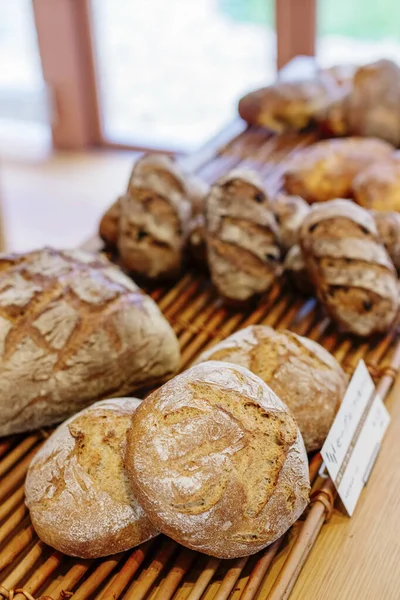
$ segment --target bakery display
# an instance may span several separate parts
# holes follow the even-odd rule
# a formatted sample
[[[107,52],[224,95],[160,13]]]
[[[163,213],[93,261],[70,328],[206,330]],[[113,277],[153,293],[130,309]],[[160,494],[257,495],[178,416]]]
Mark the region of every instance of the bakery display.
[[[297,244],[292,246],[285,257],[283,265],[285,275],[294,289],[301,292],[303,294],[311,296],[315,295],[315,288],[310,278],[303,255],[302,251],[299,245]]]
[[[396,211],[400,212],[400,161],[398,158],[381,164],[373,164],[369,167],[360,171],[355,178],[352,185],[353,189],[354,200],[363,207],[380,211]]]
[[[280,192],[271,204],[271,209],[275,217],[278,227],[279,242],[282,250],[286,253],[290,248],[298,243],[299,231],[302,222],[309,211],[309,206],[305,200],[299,196],[290,196]]]
[[[400,268],[400,213],[396,212],[371,211],[375,221],[379,236],[384,244],[389,255],[395,267],[399,272]]]
[[[395,268],[379,236],[373,216],[369,212],[350,201],[341,199],[314,206],[303,222],[301,229],[300,242],[306,264],[312,280],[316,288],[318,297],[331,317],[344,330],[362,336],[367,336],[388,330],[396,318],[399,306],[398,291],[398,283]]]
[[[69,555],[84,558],[96,558],[127,550],[153,537],[158,533],[147,517],[130,489],[124,470],[124,457],[126,433],[140,401],[134,398],[120,398],[101,401],[82,411],[58,427],[37,453],[30,464],[25,484],[25,496],[34,528],[42,541],[56,549]]]
[[[211,190],[206,202],[206,235],[208,262],[212,280],[221,295],[227,300],[242,302],[268,290],[281,270],[278,240],[278,228],[273,214],[268,205],[264,189],[258,177],[252,171],[234,170],[218,180]]]
[[[105,213],[102,218],[99,225],[99,232],[100,238],[104,241],[106,245],[111,246],[116,246],[118,239],[119,229],[120,207],[120,202],[121,198],[118,198]]]
[[[284,189],[288,194],[300,196],[309,203],[323,202],[338,198],[351,198],[353,194],[352,188],[355,177],[363,169],[377,162],[386,162],[391,160],[394,148],[388,143],[378,139],[349,137],[351,138],[322,140],[305,148],[299,152],[289,161],[284,174]]]
[[[301,435],[291,413],[271,389],[258,377],[243,367],[214,361],[192,367],[179,375],[146,398],[133,416],[126,447],[126,468],[134,492],[155,527],[185,546],[221,558],[231,558],[253,554],[280,537],[301,514],[308,503],[309,481],[307,457]]]
[[[79,250],[63,251],[46,248],[29,253],[0,256],[0,327],[2,358],[0,370],[0,436],[47,426],[62,420],[95,401],[105,397],[127,394],[140,387],[164,380],[176,372],[180,359],[179,346],[176,336],[152,299],[146,295],[116,267],[100,255],[93,255]]]
[[[247,368],[262,379],[289,408],[292,412],[302,435],[308,453],[321,448],[329,431],[344,394],[347,384],[347,376],[337,361],[320,344],[289,331],[277,331],[268,326],[253,325],[239,331],[202,353],[195,363],[199,363],[210,360],[236,364]]]

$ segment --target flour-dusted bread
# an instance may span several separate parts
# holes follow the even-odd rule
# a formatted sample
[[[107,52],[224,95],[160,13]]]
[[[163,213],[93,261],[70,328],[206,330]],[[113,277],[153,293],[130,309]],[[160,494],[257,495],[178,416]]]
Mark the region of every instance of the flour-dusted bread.
[[[305,260],[319,298],[334,321],[345,330],[365,337],[378,332],[386,332],[394,322],[398,311],[398,283],[395,269],[385,248],[379,237],[373,217],[369,212],[350,201],[338,199],[321,205],[315,205],[302,224],[300,240]]]
[[[231,301],[245,301],[257,294],[267,291],[281,272],[277,225],[273,214],[269,207],[260,181],[255,173],[242,170],[235,170],[220,178],[212,188],[207,200],[206,217],[206,233],[208,261],[213,282],[222,296]]]
[[[169,157],[162,155],[146,155],[135,164],[128,186],[128,191],[120,200],[120,213],[118,247],[122,262],[129,271],[154,280],[171,278],[178,275],[183,264],[185,246],[189,231],[189,223],[192,211],[185,184],[185,179],[177,166]]]
[[[174,373],[179,367],[179,346],[175,334],[151,298],[147,296],[127,277],[107,259],[81,251],[62,251],[46,248],[25,254],[0,256],[0,343],[2,359],[0,366],[0,436],[33,429],[61,421],[93,402],[105,397],[128,394],[138,387],[162,380]]]
[[[361,171],[355,178],[353,182],[353,190],[354,200],[359,204],[365,208],[372,209],[379,211],[396,211],[400,212],[400,159],[393,156],[393,160],[384,164],[374,164]]]
[[[59,426],[34,457],[29,468],[25,485],[26,501],[34,527],[41,540],[65,554],[85,558],[96,558],[127,550],[153,537],[158,533],[147,517],[131,490],[124,468],[124,457],[127,431],[131,422],[131,418],[141,401],[134,398],[120,398],[98,402],[74,416]]]
[[[393,212],[371,211],[375,221],[379,235],[386,248],[389,255],[394,265],[399,272],[400,270],[400,212]]]
[[[354,178],[363,169],[376,162],[386,162],[391,160],[394,148],[385,141],[372,138],[346,138],[344,139],[335,139],[323,140],[301,150],[289,161],[284,174],[284,186],[287,193],[300,196],[310,203],[327,201],[337,198],[349,198],[353,196],[352,186]]]
[[[299,196],[291,196],[281,193],[271,203],[271,207],[278,225],[279,239],[280,246],[285,253],[293,246],[298,243],[299,231],[302,221],[308,213],[310,209],[308,203]]]
[[[109,246],[116,246],[118,241],[119,231],[120,205],[120,198],[118,198],[116,202],[108,209],[102,217],[100,222],[99,229],[99,234],[102,240]]]
[[[308,502],[309,484],[307,457],[301,435],[289,410],[262,380],[243,367],[213,361],[193,367],[179,375],[146,398],[133,417],[127,438],[126,467],[134,492],[150,519],[157,528],[185,546],[221,558],[232,558],[256,553],[282,535],[302,513]]]
[[[292,246],[285,257],[283,265],[286,277],[294,288],[303,294],[311,296],[315,294],[315,288],[310,278],[301,248],[297,243],[296,245]]]
[[[201,354],[196,363],[213,360],[236,364],[247,368],[262,379],[292,411],[303,437],[306,449],[310,452],[321,448],[330,429],[339,406],[343,398],[347,383],[347,376],[337,361],[318,343],[288,331],[276,331],[269,326],[255,325],[240,330]]]

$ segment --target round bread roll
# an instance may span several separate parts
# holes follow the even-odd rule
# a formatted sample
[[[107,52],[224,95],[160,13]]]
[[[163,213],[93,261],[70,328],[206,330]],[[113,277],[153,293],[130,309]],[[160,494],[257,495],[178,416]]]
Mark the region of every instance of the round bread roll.
[[[334,321],[340,325],[343,330],[362,336],[367,336],[380,332],[386,332],[393,323],[397,315],[399,303],[398,294],[398,282],[395,268],[379,236],[373,217],[369,212],[349,200],[338,199],[319,205],[315,205],[303,222],[300,235],[301,248],[311,278],[316,288],[318,297]]]
[[[158,532],[148,519],[132,492],[125,475],[123,461],[127,429],[130,425],[132,416],[141,402],[134,398],[119,398],[98,402],[77,414],[59,426],[34,457],[29,468],[25,485],[26,503],[29,509],[33,525],[39,537],[47,544],[66,554],[83,558],[96,558],[127,550],[155,536]]]
[[[337,361],[320,344],[288,331],[276,331],[270,327],[261,325],[253,325],[235,333],[216,345],[202,353],[196,362],[215,360],[237,364],[247,368],[266,382],[284,403],[291,409],[302,434],[306,449],[310,452],[321,448],[329,431],[344,394],[347,383],[347,376]]]
[[[261,379],[243,367],[214,361],[191,367],[146,398],[133,417],[127,440],[126,466],[134,492],[155,526],[184,546],[222,558],[233,558],[255,553],[282,535],[302,513],[307,504],[310,489],[307,458],[302,437],[290,411]]]

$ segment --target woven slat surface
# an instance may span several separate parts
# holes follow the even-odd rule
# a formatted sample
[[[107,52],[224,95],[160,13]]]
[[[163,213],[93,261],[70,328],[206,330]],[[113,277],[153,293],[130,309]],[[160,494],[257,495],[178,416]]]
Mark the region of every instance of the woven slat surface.
[[[104,600],[122,598],[133,600],[147,599],[156,600],[262,600],[283,598],[282,588],[276,582],[277,574],[287,590],[294,581],[293,574],[306,556],[301,550],[305,534],[317,535],[326,515],[325,506],[317,499],[302,529],[302,523],[295,524],[285,537],[255,556],[231,561],[223,561],[193,552],[162,536],[128,552],[101,560],[85,561],[66,557],[41,543],[34,533],[23,500],[23,482],[30,460],[49,433],[39,432],[0,441],[0,586],[0,591],[6,599],[9,590],[24,590],[13,595],[17,599],[48,596],[54,600],[70,597],[81,600],[92,598]],[[227,308],[217,295],[205,274],[187,272],[175,285],[148,290],[174,328],[179,338],[182,352],[182,369],[187,368],[202,350],[239,329],[255,323],[267,324],[276,328],[287,328],[319,342],[337,358],[349,374],[353,372],[359,360],[364,359],[383,396],[388,392],[398,369],[400,357],[396,329],[385,337],[367,341],[361,341],[338,333],[313,299],[307,299],[295,294],[278,281],[270,292],[245,309]],[[195,166],[198,174],[211,182],[228,170],[239,165],[256,169],[261,175],[268,191],[272,193],[279,189],[284,159],[315,139],[314,134],[273,137],[258,129],[245,130],[237,122],[231,129],[237,136],[226,144],[222,147],[211,147],[186,161]],[[310,463],[310,475],[316,490],[324,484],[317,476],[322,460],[317,454]]]

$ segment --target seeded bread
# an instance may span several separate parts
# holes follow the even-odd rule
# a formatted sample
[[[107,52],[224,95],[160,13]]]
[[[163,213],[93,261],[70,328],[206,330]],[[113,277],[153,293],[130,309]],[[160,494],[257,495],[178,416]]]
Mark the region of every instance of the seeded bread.
[[[278,225],[279,241],[281,248],[285,253],[293,246],[298,243],[299,231],[302,221],[308,213],[310,209],[306,201],[299,196],[290,196],[282,193],[277,196],[271,204],[271,209],[273,212]]]
[[[347,383],[347,377],[338,362],[321,346],[315,342],[288,331],[277,331],[264,325],[256,325],[240,330],[201,354],[196,363],[213,360],[236,364],[247,368],[262,379],[292,411],[303,437],[306,449],[309,453],[322,447],[343,397]]]
[[[350,198],[353,194],[353,181],[358,173],[363,169],[376,162],[384,162],[390,160],[394,149],[391,145],[384,141],[372,138],[354,138],[323,140],[303,149],[289,161],[284,174],[284,188],[288,194],[301,196],[309,203],[322,202],[337,198]]]
[[[208,261],[212,279],[220,294],[228,300],[243,302],[258,294],[268,290],[281,272],[277,225],[273,214],[268,205],[266,197],[260,181],[254,172],[238,170],[229,173],[223,177],[213,186],[207,199],[206,210],[206,234]]]
[[[389,255],[395,267],[399,272],[400,268],[400,213],[394,212],[371,211],[375,221],[379,235],[386,248]]]
[[[303,294],[311,296],[315,294],[315,289],[308,272],[300,246],[297,244],[292,246],[286,255],[283,266],[284,266],[284,273],[292,286]]]
[[[333,320],[345,330],[361,336],[366,336],[379,332],[386,332],[393,323],[398,311],[398,288],[396,271],[384,246],[379,237],[373,217],[369,212],[350,201],[342,200],[336,200],[320,205],[315,205],[302,224],[300,239],[304,258],[312,280],[316,288],[318,297]]]
[[[155,527],[185,546],[221,558],[232,558],[256,553],[282,535],[302,513],[308,502],[309,482],[307,457],[301,435],[289,410],[263,381],[243,367],[211,361],[193,367],[179,375],[146,398],[135,414],[127,437],[126,468],[134,492]]]
[[[47,248],[25,254],[0,256],[0,345],[2,356],[0,371],[0,436],[50,425],[61,421],[95,401],[105,397],[124,395],[143,385],[151,384],[171,376],[179,368],[179,344],[173,331],[151,298],[147,296],[127,277],[105,258],[80,251],[62,251]]]
[[[86,558],[95,558],[127,550],[155,536],[157,532],[132,493],[124,469],[124,456],[127,430],[130,426],[131,418],[141,401],[134,398],[120,398],[98,402],[79,413],[58,427],[35,456],[29,468],[25,485],[26,501],[34,527],[41,540],[65,554]]]

